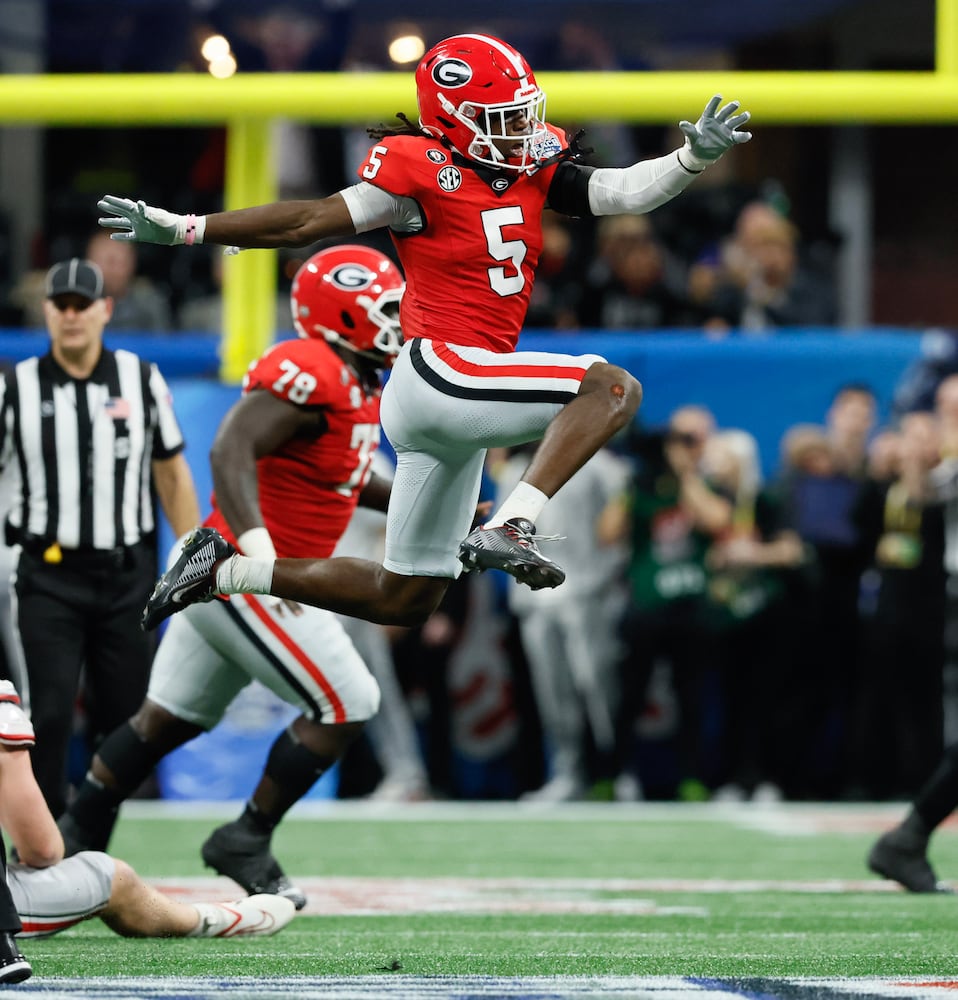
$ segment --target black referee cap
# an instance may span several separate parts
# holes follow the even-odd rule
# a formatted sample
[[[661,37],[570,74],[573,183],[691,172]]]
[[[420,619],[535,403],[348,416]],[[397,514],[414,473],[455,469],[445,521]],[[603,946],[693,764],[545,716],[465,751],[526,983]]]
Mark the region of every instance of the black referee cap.
[[[98,265],[91,261],[78,258],[74,258],[56,264],[47,272],[45,289],[47,298],[53,298],[60,295],[69,294],[80,295],[92,301],[101,298],[103,294],[103,275]]]

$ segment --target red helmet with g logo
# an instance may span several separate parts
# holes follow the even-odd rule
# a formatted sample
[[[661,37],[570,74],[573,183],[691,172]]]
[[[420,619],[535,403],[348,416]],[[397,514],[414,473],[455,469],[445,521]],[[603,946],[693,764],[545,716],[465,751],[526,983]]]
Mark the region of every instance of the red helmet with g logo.
[[[484,164],[507,169],[522,170],[543,157],[537,155],[550,136],[545,124],[545,95],[538,87],[531,69],[523,56],[510,45],[492,36],[480,34],[464,34],[450,37],[440,42],[425,54],[415,72],[421,127],[436,138],[444,137],[459,153]],[[529,131],[520,136],[509,136],[507,121],[517,115],[524,116]],[[492,140],[514,139],[515,153],[503,154]]]
[[[300,267],[291,284],[291,304],[293,321],[299,336],[320,338],[334,344],[342,344],[384,367],[401,350],[402,336],[399,320],[399,305],[405,286],[401,272],[389,258],[377,250],[359,245],[343,245],[322,250],[313,255]]]

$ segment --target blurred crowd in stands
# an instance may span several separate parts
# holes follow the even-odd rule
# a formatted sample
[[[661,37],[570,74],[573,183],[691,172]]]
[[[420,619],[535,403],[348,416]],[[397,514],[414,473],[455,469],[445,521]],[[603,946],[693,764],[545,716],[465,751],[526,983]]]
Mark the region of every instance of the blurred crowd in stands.
[[[657,233],[658,216],[668,214],[668,206],[648,216],[612,216],[593,224],[546,212],[545,243],[526,326],[537,329],[653,331],[678,328],[699,329],[717,337],[734,328],[748,334],[766,333],[783,326],[828,327],[836,322],[835,294],[829,272],[806,262],[797,229],[775,204],[757,196],[742,203],[724,235],[702,247],[695,258],[683,258]],[[174,296],[170,287],[144,274],[138,259],[144,248],[114,241],[102,230],[70,244],[66,254],[84,256],[97,262],[105,274],[106,289],[116,303],[111,329],[158,333],[189,332],[221,333],[220,285],[224,263],[220,248],[192,249],[194,275],[188,295]],[[44,267],[31,271],[9,290],[3,325],[41,328]],[[282,255],[276,319],[278,330],[290,330],[287,275],[294,273],[300,261],[291,254]],[[388,243],[377,247],[391,253]]]
[[[392,655],[424,748],[417,781],[380,788],[380,797],[523,798],[530,801],[677,799],[686,801],[871,800],[909,798],[955,736],[956,624],[945,559],[946,532],[956,532],[955,511],[932,496],[928,483],[958,458],[958,374],[940,383],[932,409],[907,412],[891,427],[877,427],[876,399],[868,385],[849,383],[839,390],[820,424],[797,424],[783,436],[780,472],[763,482],[754,437],[744,429],[718,427],[708,409],[694,404],[677,409],[665,427],[637,427],[580,471],[547,508],[539,530],[566,536],[546,545],[569,572],[564,587],[535,594],[496,574],[464,576],[426,627],[393,637]],[[525,466],[522,452],[489,455],[490,492],[509,490]],[[367,794],[376,765],[347,759],[341,794]]]
[[[747,183],[721,166],[698,181],[683,198],[645,218],[610,218],[597,226],[591,221],[550,217],[529,325],[536,328],[607,329],[703,328],[715,334],[733,328],[757,332],[783,325],[828,325],[837,321],[832,269],[836,239],[821,221],[808,221],[804,235],[790,216],[790,198],[774,178]],[[218,299],[223,263],[218,251],[199,247],[189,254],[171,255],[155,247],[118,247],[96,238],[96,199],[106,192],[135,197],[177,212],[207,212],[221,209],[225,172],[225,131],[220,128],[130,128],[82,129],[69,127],[46,130],[44,189],[49,192],[26,274],[3,273],[4,254],[0,252],[0,327],[39,327],[40,283],[54,261],[86,253],[109,269],[117,306],[113,329],[221,332]],[[48,72],[206,71],[200,43],[213,32],[227,37],[239,72],[412,70],[389,62],[386,26],[362,16],[361,4],[339,0],[291,0],[265,5],[244,0],[196,3],[185,0],[145,0],[115,17],[89,18],[85,5],[63,1],[49,22]],[[278,120],[274,135],[281,198],[320,197],[353,182],[370,143],[364,127],[335,128]],[[515,42],[537,70],[649,70],[643,58],[614,45],[594,23],[559,18],[548,30],[521,20],[510,22]],[[558,121],[571,134],[584,126],[585,163],[622,165],[670,151],[682,141],[678,128]],[[278,255],[278,318],[285,320],[288,287],[301,259],[291,254]],[[392,250],[381,232],[368,239],[385,252]],[[382,108],[385,120],[397,109]]]

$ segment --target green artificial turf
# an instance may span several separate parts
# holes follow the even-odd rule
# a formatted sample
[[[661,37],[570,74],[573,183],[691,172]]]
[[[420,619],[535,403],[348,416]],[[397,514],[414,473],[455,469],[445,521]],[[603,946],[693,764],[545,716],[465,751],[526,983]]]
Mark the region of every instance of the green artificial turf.
[[[35,969],[46,976],[296,976],[380,974],[398,965],[394,975],[575,975],[746,977],[779,976],[948,976],[958,974],[958,897],[875,891],[863,859],[881,826],[863,832],[853,809],[848,832],[809,832],[804,807],[779,808],[773,832],[741,819],[745,813],[701,807],[599,807],[542,812],[473,809],[356,815],[288,819],[276,834],[274,850],[293,877],[437,878],[563,880],[544,887],[545,899],[570,891],[575,879],[608,880],[584,895],[606,903],[649,901],[649,912],[573,912],[456,912],[326,916],[301,914],[276,938],[235,941],[123,941],[95,920],[49,940],[24,942]],[[148,877],[206,876],[197,850],[216,820],[123,818],[112,850]],[[946,828],[935,836],[932,856],[943,877],[958,873],[958,835]],[[613,880],[684,880],[667,889],[628,889]],[[858,881],[858,887],[836,892],[829,880]],[[752,880],[770,883],[739,892],[735,886]],[[310,904],[322,908],[323,900],[313,891]]]

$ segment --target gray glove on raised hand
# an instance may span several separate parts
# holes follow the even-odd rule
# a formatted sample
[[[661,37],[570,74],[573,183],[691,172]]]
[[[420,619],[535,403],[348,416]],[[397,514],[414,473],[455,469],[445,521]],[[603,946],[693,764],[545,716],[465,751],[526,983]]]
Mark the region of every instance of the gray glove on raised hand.
[[[110,233],[111,239],[123,241],[133,241],[166,245],[201,243],[205,226],[205,217],[179,215],[146,205],[143,201],[134,202],[128,199],[107,195],[98,202],[99,210],[112,214],[98,220],[100,226],[117,231]]]
[[[733,146],[747,142],[752,138],[752,133],[738,130],[750,120],[750,112],[737,113],[741,103],[734,100],[718,110],[722,99],[721,95],[715,95],[708,103],[698,121],[694,124],[683,119],[678,125],[686,138],[685,145],[680,151],[680,161],[688,170],[701,171]]]

